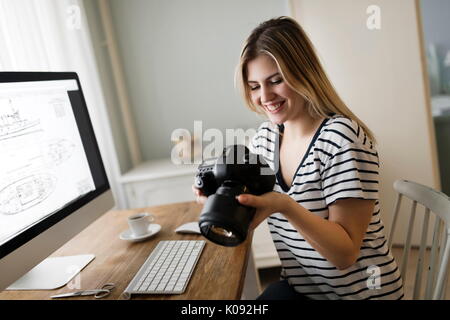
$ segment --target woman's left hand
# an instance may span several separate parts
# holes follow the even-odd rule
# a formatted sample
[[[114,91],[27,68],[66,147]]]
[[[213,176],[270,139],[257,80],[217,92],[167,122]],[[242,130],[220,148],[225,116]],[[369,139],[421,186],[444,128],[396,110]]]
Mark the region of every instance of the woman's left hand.
[[[284,213],[288,207],[290,201],[293,201],[292,198],[287,195],[272,191],[259,196],[248,194],[242,194],[237,197],[236,198],[240,204],[247,206],[256,208],[256,212],[254,217],[250,225],[250,230],[254,229],[263,221],[272,214],[277,212]]]

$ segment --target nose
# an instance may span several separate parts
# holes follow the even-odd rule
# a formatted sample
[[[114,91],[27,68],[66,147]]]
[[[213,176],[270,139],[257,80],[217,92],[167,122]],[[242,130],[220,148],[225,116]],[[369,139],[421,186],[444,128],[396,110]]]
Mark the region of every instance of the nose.
[[[260,94],[261,92],[260,99],[262,104],[270,102],[274,99],[275,95],[270,86],[264,85],[261,86]]]

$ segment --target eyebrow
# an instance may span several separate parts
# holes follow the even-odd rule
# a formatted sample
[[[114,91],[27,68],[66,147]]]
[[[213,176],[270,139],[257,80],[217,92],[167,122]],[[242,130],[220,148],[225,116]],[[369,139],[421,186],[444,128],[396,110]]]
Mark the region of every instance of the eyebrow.
[[[266,78],[265,80],[267,80],[271,78],[280,74],[281,73],[277,72],[273,74]],[[246,82],[248,83],[259,83],[256,81],[250,80],[248,81]]]

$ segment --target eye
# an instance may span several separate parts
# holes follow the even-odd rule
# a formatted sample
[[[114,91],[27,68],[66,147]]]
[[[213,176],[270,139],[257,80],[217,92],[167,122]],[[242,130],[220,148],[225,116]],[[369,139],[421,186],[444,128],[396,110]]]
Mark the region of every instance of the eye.
[[[277,79],[272,81],[271,80],[271,84],[275,85],[279,84],[283,82],[283,79]]]
[[[257,90],[259,87],[259,85],[254,85],[256,86],[250,86],[250,90],[253,91]]]

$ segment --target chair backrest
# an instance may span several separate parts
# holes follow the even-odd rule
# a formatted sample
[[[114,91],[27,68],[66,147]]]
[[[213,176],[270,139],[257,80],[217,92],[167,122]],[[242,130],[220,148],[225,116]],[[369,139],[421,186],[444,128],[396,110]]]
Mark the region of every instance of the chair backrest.
[[[412,205],[407,234],[402,259],[400,266],[404,287],[406,282],[406,273],[411,245],[411,241],[416,213],[417,204],[422,205],[425,209],[417,265],[416,275],[414,285],[413,299],[444,299],[447,280],[447,268],[449,260],[450,246],[450,198],[443,193],[426,186],[413,182],[405,180],[397,180],[394,184],[394,188],[398,193],[397,201],[395,207],[394,214],[388,241],[389,249],[392,245],[392,241],[403,195],[412,200]],[[426,281],[425,294],[421,298],[422,281],[422,277],[424,269],[425,253],[427,249],[427,241],[430,212],[436,215],[435,221],[429,261],[427,268],[428,273]]]

